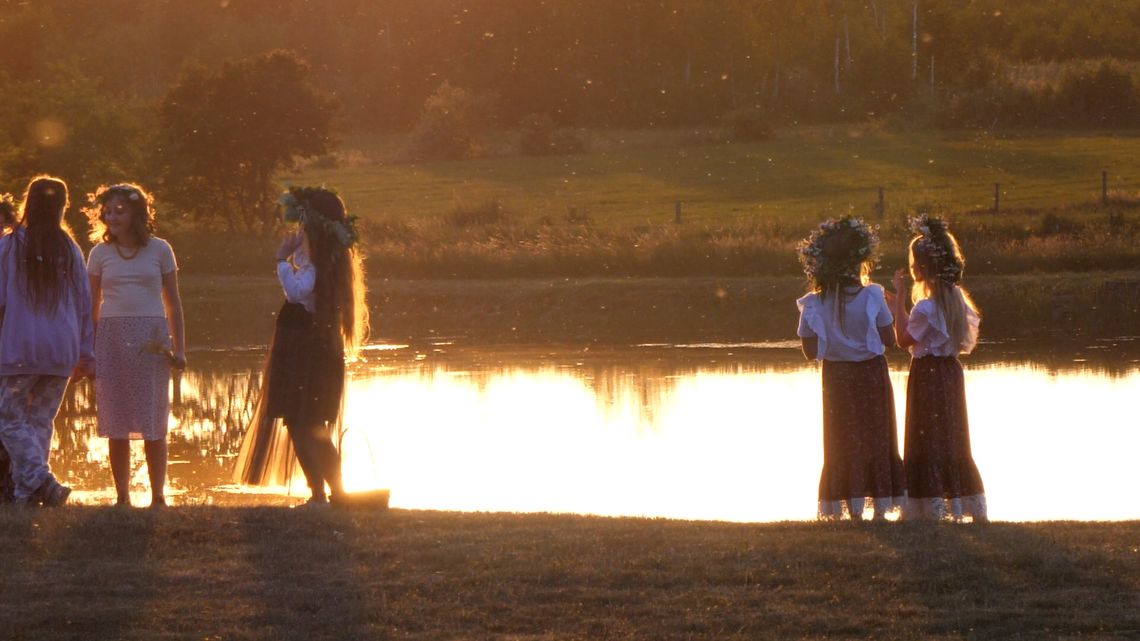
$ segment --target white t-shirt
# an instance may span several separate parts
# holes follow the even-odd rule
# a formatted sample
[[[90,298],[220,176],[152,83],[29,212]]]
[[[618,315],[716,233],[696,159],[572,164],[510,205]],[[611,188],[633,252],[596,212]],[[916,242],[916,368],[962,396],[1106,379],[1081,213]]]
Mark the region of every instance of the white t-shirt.
[[[932,299],[926,298],[917,302],[911,311],[907,327],[907,331],[916,342],[909,348],[913,358],[920,358],[928,355],[941,356],[956,356],[960,351],[952,344],[946,322],[941,311]],[[968,331],[960,353],[969,354],[976,345],[979,332],[980,318],[975,311],[966,305],[966,315],[968,326]]]
[[[818,341],[817,359],[833,361],[863,361],[882,355],[885,349],[879,334],[879,327],[889,327],[894,320],[885,300],[883,288],[875,283],[858,289],[848,288],[848,294],[855,293],[845,301],[842,325],[836,313],[836,296],[822,298],[816,293],[808,294],[796,301],[801,314],[797,334],[802,338],[816,337]]]
[[[98,317],[165,317],[162,295],[162,276],[178,270],[174,254],[169,244],[161,238],[153,237],[132,256],[124,250],[123,254],[132,257],[124,258],[113,243],[101,243],[92,248],[88,258],[88,274],[100,278],[101,298]]]

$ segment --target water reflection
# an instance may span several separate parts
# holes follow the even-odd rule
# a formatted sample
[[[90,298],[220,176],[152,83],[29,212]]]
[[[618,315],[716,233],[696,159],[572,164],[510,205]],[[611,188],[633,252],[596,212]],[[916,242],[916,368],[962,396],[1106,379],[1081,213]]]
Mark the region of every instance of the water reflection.
[[[368,362],[353,368],[346,408],[346,483],[350,489],[392,488],[392,506],[452,510],[541,511],[747,521],[813,519],[821,456],[819,373],[784,345],[700,346],[648,346],[608,352],[461,349],[442,344],[426,350],[371,350]],[[1140,508],[1127,497],[1140,478],[1128,457],[1140,449],[1140,433],[1127,403],[1140,394],[1140,364],[1118,353],[1096,362],[1078,351],[1051,359],[1011,361],[1004,349],[990,347],[994,362],[980,358],[968,362],[967,383],[975,457],[986,483],[992,517],[999,520],[1140,519]],[[171,423],[169,484],[178,502],[288,502],[281,493],[252,495],[230,485],[230,469],[255,400],[262,354],[255,352],[199,353],[181,382],[181,397]],[[69,397],[58,423],[53,469],[75,487],[80,501],[103,502],[112,498],[105,440],[95,436],[90,387],[79,384]],[[891,361],[901,428],[905,391],[905,359]],[[146,486],[141,451],[134,457],[141,489]]]

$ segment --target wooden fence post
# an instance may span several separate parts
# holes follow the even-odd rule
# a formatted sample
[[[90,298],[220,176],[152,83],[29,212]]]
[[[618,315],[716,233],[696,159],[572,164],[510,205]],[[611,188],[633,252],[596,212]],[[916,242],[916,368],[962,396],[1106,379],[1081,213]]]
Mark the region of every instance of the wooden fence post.
[[[878,195],[877,214],[881,219],[885,214],[885,202],[884,189],[881,185],[878,189]]]
[[[995,213],[1000,212],[1000,183],[994,183],[994,205],[993,209]]]

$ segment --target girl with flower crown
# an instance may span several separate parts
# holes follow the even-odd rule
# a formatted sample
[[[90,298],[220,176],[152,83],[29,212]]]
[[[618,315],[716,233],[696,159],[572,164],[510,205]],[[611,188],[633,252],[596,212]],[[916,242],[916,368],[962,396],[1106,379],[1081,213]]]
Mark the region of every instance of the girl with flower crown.
[[[902,516],[909,520],[972,517],[975,522],[988,520],[982,480],[971,454],[963,370],[957,355],[970,353],[977,343],[980,315],[968,293],[960,284],[964,267],[964,259],[957,241],[943,220],[923,215],[911,222],[916,234],[909,245],[909,271],[915,282],[910,292],[914,307],[908,313],[903,292],[906,272],[898,269],[893,279],[894,293],[889,296],[894,310],[897,343],[910,351],[912,358],[908,376],[904,458],[908,483],[908,500]]]
[[[798,332],[805,357],[822,361],[824,463],[820,478],[818,513],[821,518],[842,518],[845,503],[848,516],[861,521],[868,499],[872,500],[875,519],[881,519],[902,500],[905,489],[904,469],[898,451],[893,392],[883,351],[894,344],[892,317],[881,286],[869,282],[869,274],[875,262],[878,240],[874,231],[858,218],[849,216],[824,222],[798,248],[811,291],[796,302],[800,312]]]
[[[171,369],[186,368],[184,324],[175,255],[169,243],[155,236],[155,219],[152,197],[137,184],[125,183],[99,187],[91,197],[86,213],[92,225],[91,240],[97,243],[87,257],[96,331],[95,351],[98,370],[95,382],[97,433],[109,439],[109,459],[117,496],[116,505],[130,506],[131,440],[142,440],[151,489],[151,508],[166,506],[165,493]]]
[[[368,329],[362,261],[356,247],[355,217],[349,217],[339,195],[324,188],[292,188],[281,198],[286,222],[297,223],[299,228],[285,237],[277,252],[277,274],[286,299],[278,315],[255,417],[244,438],[236,470],[238,481],[254,485],[290,484],[296,456],[311,492],[310,506],[327,506],[326,483],[334,503],[344,498],[340,456],[336,444],[344,391],[346,357],[355,357]]]

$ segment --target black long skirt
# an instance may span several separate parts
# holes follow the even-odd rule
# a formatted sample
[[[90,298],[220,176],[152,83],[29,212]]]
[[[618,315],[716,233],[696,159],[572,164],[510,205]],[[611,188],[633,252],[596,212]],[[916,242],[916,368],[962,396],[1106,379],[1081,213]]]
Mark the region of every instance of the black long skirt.
[[[239,483],[254,485],[290,485],[298,469],[296,456],[284,424],[302,428],[327,426],[334,444],[338,443],[341,430],[339,421],[344,398],[345,370],[343,345],[331,331],[319,331],[313,316],[300,304],[286,302],[279,312],[262,383],[261,395],[240,450],[234,476]]]
[[[876,499],[876,512],[901,504],[906,486],[905,472],[899,454],[893,392],[886,359],[881,356],[861,362],[824,361],[822,368],[823,392],[823,438],[824,462],[819,485],[819,516],[839,516],[842,512],[841,501],[856,502],[848,508],[855,518],[862,514],[863,507],[858,501],[865,498]]]
[[[908,494],[911,499],[956,499],[984,495],[984,486],[972,455],[962,366],[956,357],[928,356],[912,359],[908,378],[904,457],[908,484]]]
[[[344,348],[331,331],[319,331],[313,316],[302,305],[286,302],[279,312],[267,367],[267,378],[262,389],[266,399],[266,412],[268,416],[283,419],[288,424],[296,426],[316,425],[337,420],[340,412],[345,380]]]

